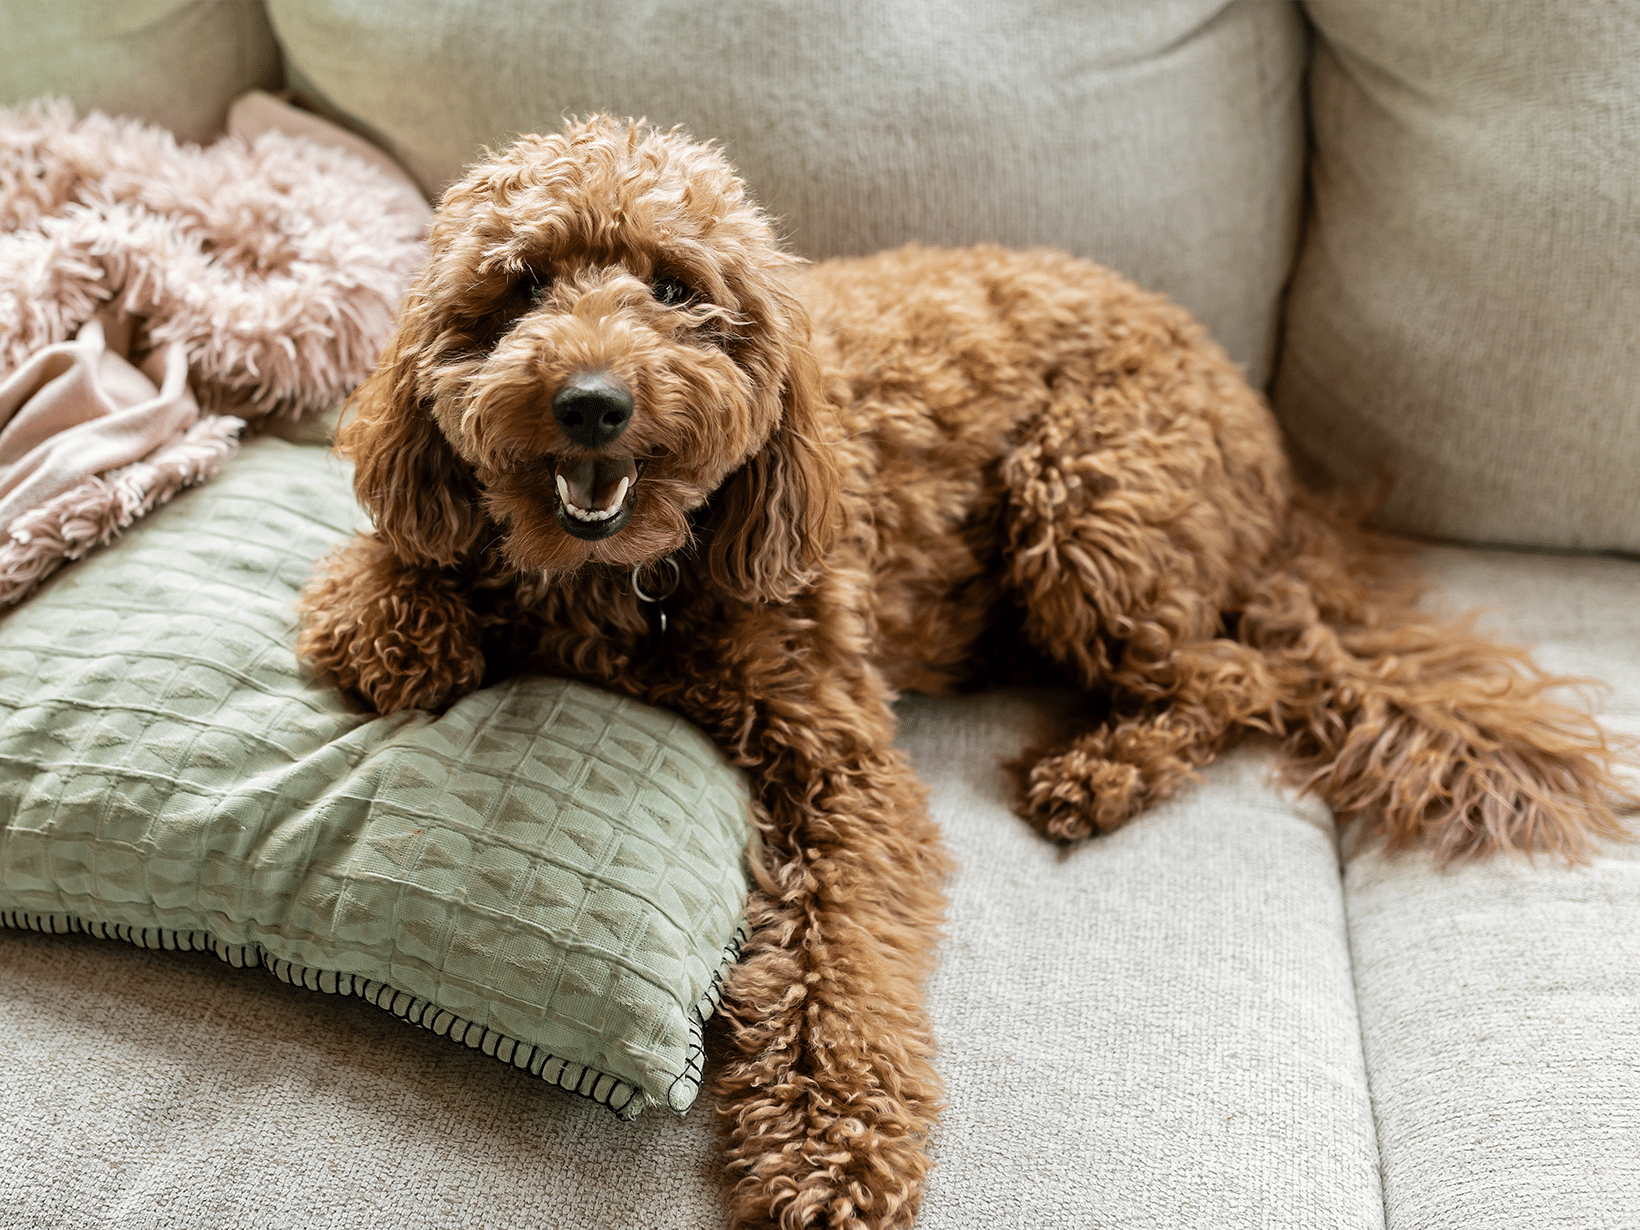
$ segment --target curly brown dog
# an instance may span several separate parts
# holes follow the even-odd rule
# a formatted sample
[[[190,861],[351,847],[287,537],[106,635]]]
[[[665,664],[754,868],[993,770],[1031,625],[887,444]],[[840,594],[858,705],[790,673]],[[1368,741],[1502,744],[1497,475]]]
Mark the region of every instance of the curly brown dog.
[[[1186,312],[1095,265],[1049,251],[909,249],[806,267],[788,255],[720,152],[689,139],[602,117],[518,142],[470,172],[443,197],[428,265],[341,439],[376,527],[339,551],[306,593],[302,651],[380,711],[443,706],[494,677],[526,667],[580,677],[680,711],[752,773],[766,855],[750,910],[755,936],[725,998],[732,1054],[715,1081],[729,1133],[734,1209],[741,1225],[905,1227],[914,1219],[928,1165],[923,1147],[942,1098],[921,991],[941,915],[946,857],[906,758],[894,748],[896,691],[946,689],[970,676],[981,634],[1006,617],[1067,676],[1109,700],[1109,718],[1040,758],[1029,772],[1024,814],[1062,841],[1110,830],[1171,791],[1246,726],[1280,732],[1299,777],[1345,817],[1361,816],[1401,845],[1425,838],[1444,854],[1535,847],[1576,855],[1592,835],[1618,833],[1611,749],[1587,716],[1544,699],[1546,680],[1520,654],[1419,616],[1375,574],[1360,540],[1295,492],[1271,414]],[[665,631],[641,597],[671,586]]]

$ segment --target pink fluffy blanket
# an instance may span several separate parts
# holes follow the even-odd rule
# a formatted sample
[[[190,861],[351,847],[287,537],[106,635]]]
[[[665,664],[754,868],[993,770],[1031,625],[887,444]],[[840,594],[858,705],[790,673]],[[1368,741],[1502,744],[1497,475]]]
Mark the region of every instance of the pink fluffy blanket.
[[[389,332],[399,299],[422,261],[426,207],[382,170],[341,149],[269,130],[251,140],[231,135],[205,148],[181,144],[154,126],[92,114],[79,120],[65,102],[0,111],[0,608],[20,600],[61,563],[106,542],[144,512],[213,473],[232,455],[245,423],[330,409],[366,376]],[[268,99],[259,126],[280,105]]]

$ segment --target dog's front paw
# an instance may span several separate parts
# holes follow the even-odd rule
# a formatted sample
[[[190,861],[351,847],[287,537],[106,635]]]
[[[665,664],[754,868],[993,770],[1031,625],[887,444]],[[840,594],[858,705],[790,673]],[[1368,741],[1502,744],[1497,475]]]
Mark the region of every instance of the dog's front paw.
[[[904,1230],[913,1225],[930,1163],[926,1154],[927,1106],[908,1105],[884,1088],[847,1087],[847,1077],[839,1073],[820,1074],[789,1072],[775,1086],[741,1092],[734,1109],[736,1145],[731,1151],[731,1169],[742,1175],[730,1194],[737,1227],[788,1230]],[[922,1073],[915,1070],[902,1074],[915,1093]],[[921,1083],[938,1086],[931,1076]]]
[[[298,653],[319,669],[333,671],[342,689],[356,693],[377,713],[389,714],[409,709],[441,710],[457,698],[479,687],[484,671],[483,655],[471,649],[469,630],[444,624],[420,627],[384,629],[316,622],[305,629],[298,641]]]
[[[838,1106],[828,1113],[825,1097],[817,1092],[811,1105],[793,1105],[776,1095],[746,1108],[750,1112],[767,1116],[767,1129],[784,1134],[789,1143],[782,1151],[764,1153],[737,1184],[731,1196],[738,1227],[787,1230],[904,1230],[913,1225],[928,1164],[923,1140],[895,1133],[899,1128],[874,1121],[869,1108]]]
[[[906,933],[860,906],[847,924],[834,909],[821,913],[838,931],[813,926],[793,950],[758,945],[787,942],[804,911],[790,906],[770,911],[726,988],[722,1011],[731,1052],[721,1065],[713,1085],[730,1137],[731,1202],[738,1230],[907,1230],[914,1223],[931,1163],[925,1146],[944,1096],[932,1062],[933,1040],[915,980],[905,978],[908,946],[924,944],[933,926]]]
[[[1115,829],[1145,807],[1148,795],[1140,770],[1134,765],[1108,760],[1075,746],[1063,752],[1041,758],[1026,771],[1021,815],[1045,836],[1060,842],[1078,841]]]
[[[439,709],[481,685],[485,668],[477,620],[467,603],[449,587],[391,559],[373,539],[362,538],[333,554],[299,599],[304,622],[297,644],[298,655],[320,670],[333,672],[342,688],[357,694],[374,710],[386,714],[408,709]]]

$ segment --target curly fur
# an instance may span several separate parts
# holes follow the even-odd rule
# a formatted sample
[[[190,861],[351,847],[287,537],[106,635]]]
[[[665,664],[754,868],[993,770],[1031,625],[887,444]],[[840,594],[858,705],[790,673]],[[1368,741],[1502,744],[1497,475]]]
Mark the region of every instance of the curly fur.
[[[1449,853],[1540,847],[1576,856],[1593,835],[1615,833],[1613,750],[1588,718],[1543,699],[1550,685],[1519,653],[1424,618],[1378,574],[1372,547],[1294,489],[1268,409],[1183,310],[1095,265],[1050,252],[904,250],[803,268],[788,255],[715,148],[603,117],[516,142],[448,190],[434,229],[431,260],[341,439],[377,528],[340,551],[306,592],[303,652],[380,710],[440,706],[496,675],[529,667],[576,675],[684,712],[754,775],[765,854],[752,904],[755,937],[726,997],[731,1052],[715,1082],[728,1132],[735,1215],[741,1225],[907,1227],[917,1212],[941,1091],[921,992],[941,911],[946,858],[906,759],[893,747],[895,691],[948,689],[974,678],[981,635],[1008,618],[1063,672],[1110,701],[1109,720],[1044,753],[1028,771],[1024,813],[1048,835],[1069,841],[1113,828],[1169,792],[1247,726],[1283,733],[1295,772],[1343,814]],[[643,461],[624,529],[594,542],[565,532],[553,474],[604,454]],[[582,448],[560,432],[548,405],[566,379],[607,372],[633,393],[631,425],[602,451]],[[629,577],[672,553],[684,566],[664,637],[653,631]]]

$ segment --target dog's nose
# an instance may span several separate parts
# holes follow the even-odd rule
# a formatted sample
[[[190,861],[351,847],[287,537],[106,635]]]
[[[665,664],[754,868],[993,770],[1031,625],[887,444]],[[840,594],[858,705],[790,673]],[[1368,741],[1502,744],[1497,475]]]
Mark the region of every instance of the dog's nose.
[[[624,431],[633,414],[634,403],[631,394],[619,380],[606,372],[579,374],[567,380],[552,398],[552,414],[565,435],[574,443],[583,447],[597,447],[609,444]]]

